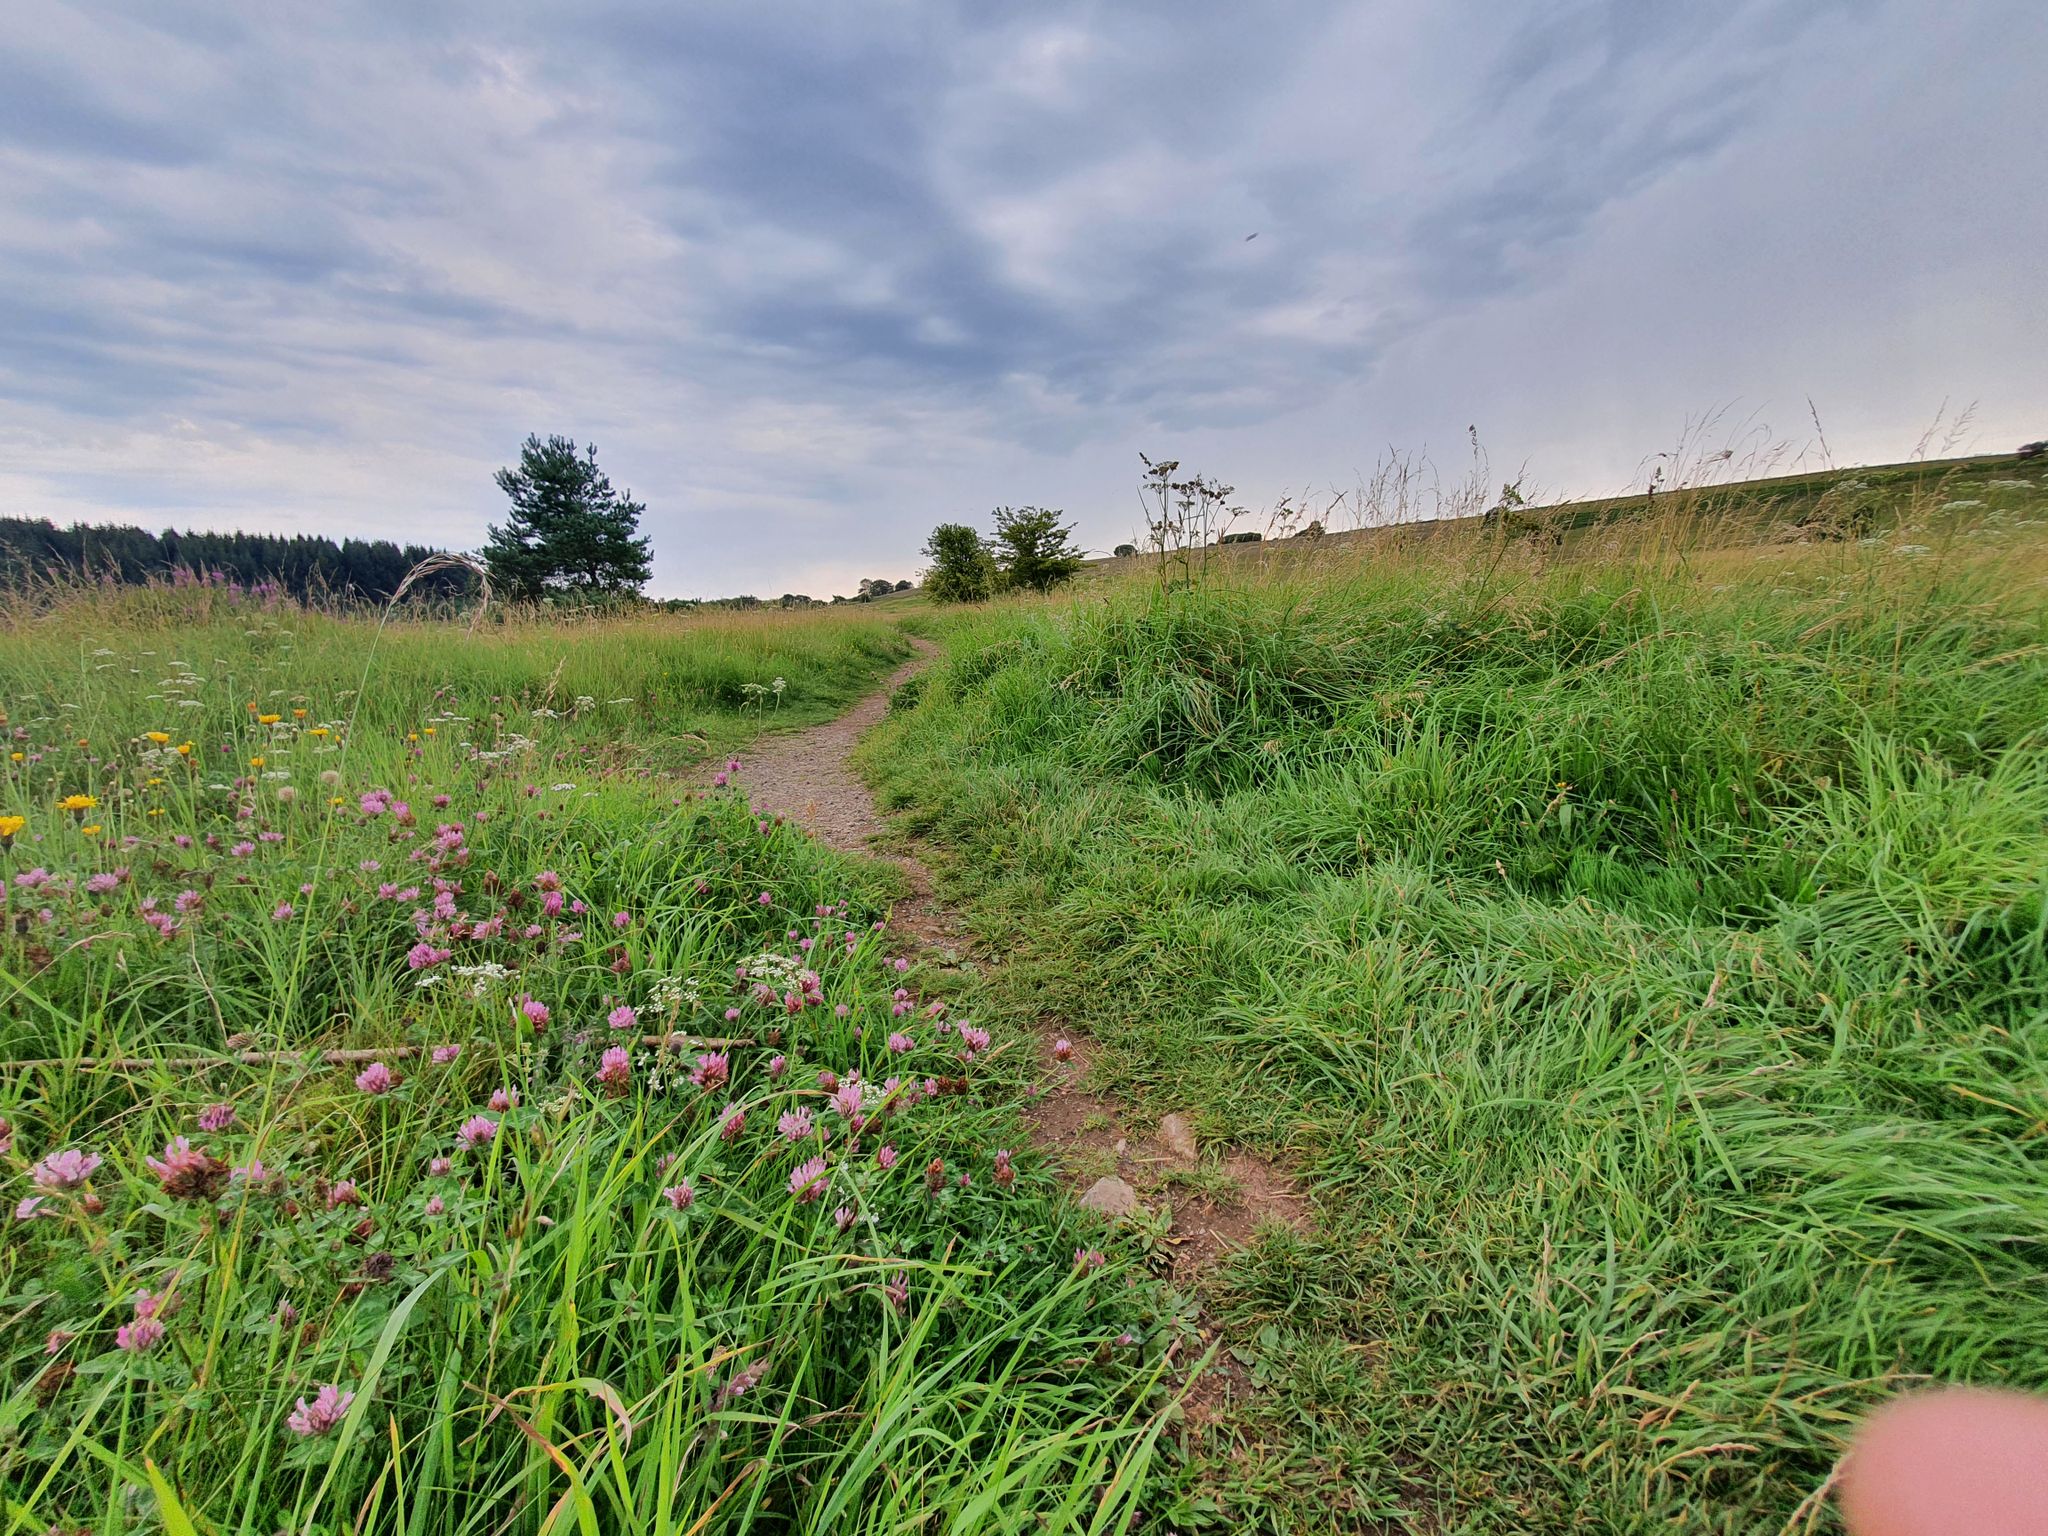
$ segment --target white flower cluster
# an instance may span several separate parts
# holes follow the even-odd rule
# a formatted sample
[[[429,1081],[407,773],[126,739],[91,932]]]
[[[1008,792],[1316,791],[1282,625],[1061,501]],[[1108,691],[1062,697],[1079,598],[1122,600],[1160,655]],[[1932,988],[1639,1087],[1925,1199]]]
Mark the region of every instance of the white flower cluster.
[[[653,1006],[674,1015],[685,1009],[694,1012],[702,1008],[701,984],[696,977],[668,977],[657,978],[650,992],[650,1001]]]

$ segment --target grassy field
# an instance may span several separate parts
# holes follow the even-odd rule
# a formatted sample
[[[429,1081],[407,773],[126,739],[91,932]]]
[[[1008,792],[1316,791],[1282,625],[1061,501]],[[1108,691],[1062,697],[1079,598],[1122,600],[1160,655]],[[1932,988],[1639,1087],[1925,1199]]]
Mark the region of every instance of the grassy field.
[[[1828,1530],[1827,1471],[1869,1405],[1925,1377],[2048,1386],[2048,1076],[2048,495],[2039,469],[2005,461],[1894,479],[1870,514],[1789,526],[1735,497],[1729,524],[1660,508],[1554,540],[1515,521],[1173,565],[1120,562],[1072,593],[946,613],[905,597],[853,610],[541,621],[347,618],[201,588],[47,593],[0,606],[0,1171],[0,1531],[550,1533]],[[1314,1198],[1313,1230],[1271,1229],[1191,1300],[1151,1272],[1154,1247],[1080,1216],[1025,1139],[1039,1025],[1063,1017],[1093,1033],[1103,1086],[1289,1166]],[[1002,966],[928,975],[885,922],[894,878],[749,811],[746,744],[763,728],[835,715],[909,653],[905,627],[941,640],[942,660],[902,690],[862,758]],[[1250,1391],[1201,1428],[1174,1407],[1213,1324]]]
[[[2004,463],[1976,473],[1983,495],[1924,481],[1885,506],[1879,534],[1742,548],[1652,522],[1577,557],[1495,527],[1305,568],[1213,561],[1195,586],[1099,585],[1084,600],[1003,604],[949,623],[946,664],[906,692],[867,761],[915,830],[939,846],[984,935],[1012,956],[973,1001],[1001,1017],[1068,1016],[1099,1037],[1105,1082],[1159,1111],[1192,1108],[1205,1135],[1291,1160],[1316,1196],[1314,1235],[1275,1231],[1225,1275],[1211,1299],[1259,1393],[1194,1451],[1187,1502],[1226,1529],[1766,1531],[1833,1528],[1818,1493],[1850,1427],[1871,1403],[1923,1377],[2048,1387],[2048,1059],[2048,550],[2041,469]]]
[[[0,788],[0,1160],[9,1181],[0,1264],[0,1495],[5,1531],[707,1532],[1116,1530],[1144,1484],[1161,1355],[1175,1336],[1121,1257],[1099,1253],[1016,1134],[1030,1056],[924,997],[898,962],[881,878],[746,810],[743,769],[670,774],[774,721],[834,713],[909,651],[895,629],[856,615],[385,627],[205,592],[161,591],[16,604],[0,636],[0,691],[11,741]]]

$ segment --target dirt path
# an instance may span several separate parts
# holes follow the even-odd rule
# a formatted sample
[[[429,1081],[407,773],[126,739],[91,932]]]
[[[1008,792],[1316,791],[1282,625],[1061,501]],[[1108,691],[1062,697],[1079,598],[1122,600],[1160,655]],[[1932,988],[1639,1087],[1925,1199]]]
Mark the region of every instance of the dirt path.
[[[1055,1158],[1081,1201],[1112,1215],[1142,1215],[1171,1206],[1172,1220],[1161,1246],[1177,1282],[1190,1286],[1206,1268],[1248,1243],[1261,1221],[1305,1225],[1305,1203],[1284,1170],[1241,1152],[1203,1157],[1195,1125],[1170,1115],[1155,1128],[1135,1122],[1127,1105],[1082,1087],[1097,1047],[1056,1020],[1041,1020],[1037,1049],[1041,1068],[1038,1091],[1026,1114],[1035,1142]],[[971,946],[958,914],[938,898],[929,868],[915,857],[875,846],[887,829],[867,786],[850,764],[850,753],[863,734],[884,716],[893,690],[931,661],[938,647],[914,638],[917,654],[844,715],[827,724],[763,738],[743,755],[739,785],[758,814],[780,816],[832,847],[890,861],[904,872],[910,892],[892,913],[892,925],[916,940],[927,956],[951,967],[969,957]]]

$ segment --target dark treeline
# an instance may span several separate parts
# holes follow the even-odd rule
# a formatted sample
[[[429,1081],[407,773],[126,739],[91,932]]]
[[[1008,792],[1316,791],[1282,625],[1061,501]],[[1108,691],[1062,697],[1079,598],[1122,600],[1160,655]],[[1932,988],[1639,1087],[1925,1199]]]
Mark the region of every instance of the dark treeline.
[[[114,580],[135,586],[154,581],[187,581],[277,591],[299,599],[377,601],[387,599],[413,567],[438,551],[422,546],[400,546],[386,540],[333,540],[319,536],[165,531],[159,534],[137,527],[75,524],[63,529],[46,520],[0,517],[0,587],[54,579]],[[474,579],[460,571],[442,571],[424,579],[414,590],[430,596],[452,596],[467,590]]]

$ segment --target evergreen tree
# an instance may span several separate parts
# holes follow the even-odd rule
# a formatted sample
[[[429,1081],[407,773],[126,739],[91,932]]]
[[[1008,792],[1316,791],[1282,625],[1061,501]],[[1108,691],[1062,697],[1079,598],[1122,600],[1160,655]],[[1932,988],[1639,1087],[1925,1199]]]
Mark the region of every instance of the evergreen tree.
[[[500,469],[495,481],[511,500],[512,510],[504,526],[492,525],[483,554],[495,586],[510,598],[532,600],[557,592],[587,595],[637,595],[651,575],[648,538],[636,533],[644,505],[616,491],[596,464],[594,444],[579,452],[572,438],[528,436],[517,468]]]
[[[1076,575],[1086,561],[1081,549],[1071,543],[1073,524],[1060,524],[1062,513],[1054,508],[997,508],[994,514],[996,557],[1008,587],[1044,592]]]

